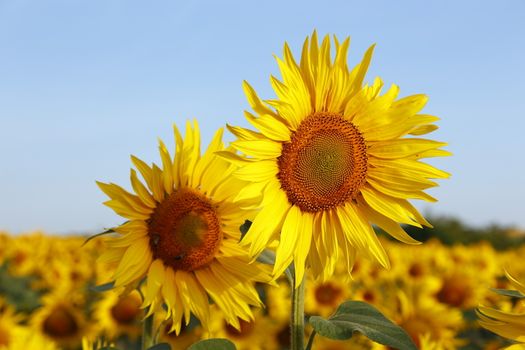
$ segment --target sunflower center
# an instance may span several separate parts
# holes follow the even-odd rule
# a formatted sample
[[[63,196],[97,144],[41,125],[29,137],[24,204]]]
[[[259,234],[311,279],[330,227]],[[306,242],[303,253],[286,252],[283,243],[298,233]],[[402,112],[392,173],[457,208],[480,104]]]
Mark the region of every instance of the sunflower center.
[[[61,307],[57,307],[44,321],[43,325],[43,329],[45,333],[52,337],[60,338],[64,337],[73,336],[78,331],[79,327],[75,318],[66,308]]]
[[[133,324],[141,312],[140,305],[140,300],[136,297],[132,295],[127,295],[119,300],[111,309],[111,314],[114,319],[120,324],[124,325],[128,325]]]
[[[437,294],[437,299],[441,302],[456,307],[460,307],[464,305],[467,300],[471,297],[471,291],[469,287],[466,283],[464,278],[460,276],[453,276],[444,280],[443,284],[441,288]]]
[[[410,276],[417,278],[422,277],[424,274],[424,268],[421,264],[416,262],[417,263],[414,263],[410,266],[409,271]]]
[[[315,298],[318,303],[324,305],[328,305],[328,306],[336,304],[338,299],[342,295],[342,290],[335,286],[330,283],[325,283],[315,288]]]
[[[367,150],[365,141],[361,134],[354,124],[337,114],[324,112],[318,112],[307,117],[293,134],[290,142],[283,144],[282,152],[278,160],[279,173],[278,177],[291,203],[298,206],[303,212],[314,212],[330,209],[356,197],[365,180],[367,169]]]
[[[222,239],[222,232],[220,222],[214,205],[203,195],[191,189],[183,188],[174,192],[158,205],[148,222],[149,227],[148,232],[150,239],[150,244],[154,257],[162,260],[166,265],[170,266],[175,270],[181,270],[192,271],[206,266],[213,260]]]

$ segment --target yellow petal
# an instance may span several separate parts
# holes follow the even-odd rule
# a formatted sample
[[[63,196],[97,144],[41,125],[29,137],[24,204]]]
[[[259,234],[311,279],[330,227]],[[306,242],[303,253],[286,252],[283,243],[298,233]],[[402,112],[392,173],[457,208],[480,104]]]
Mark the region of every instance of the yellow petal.
[[[302,225],[303,223],[301,210],[296,206],[291,206],[291,207],[287,214],[281,229],[280,241],[276,251],[276,258],[274,266],[273,274],[276,279],[278,277],[283,273],[293,260],[294,253],[297,246],[299,235],[302,234]]]
[[[272,159],[276,158],[280,156],[282,151],[282,147],[281,143],[276,142],[269,140],[256,140],[248,141],[239,140],[232,142],[232,146],[239,151],[251,156],[261,159]]]
[[[412,139],[398,139],[387,141],[378,142],[373,144],[369,147],[368,153],[373,156],[380,158],[387,159],[405,158],[423,152],[436,149],[447,145],[446,143],[423,139],[410,138]]]
[[[283,123],[271,115],[266,114],[256,118],[249,113],[245,113],[247,120],[255,127],[259,130],[266,136],[271,139],[275,141],[290,141],[291,130]]]

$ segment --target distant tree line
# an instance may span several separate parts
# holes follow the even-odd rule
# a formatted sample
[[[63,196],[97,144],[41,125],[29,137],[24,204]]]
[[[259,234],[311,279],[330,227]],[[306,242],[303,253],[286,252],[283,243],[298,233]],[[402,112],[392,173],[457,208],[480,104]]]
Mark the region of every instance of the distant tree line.
[[[510,249],[517,246],[525,243],[525,232],[510,226],[490,225],[478,228],[468,226],[459,219],[452,217],[439,217],[436,216],[428,218],[434,227],[429,229],[425,227],[421,229],[411,226],[403,226],[406,232],[415,239],[424,242],[430,239],[438,239],[444,244],[448,245],[459,244],[473,244],[482,241],[487,241],[491,243],[495,249],[500,250]],[[381,233],[385,233],[378,230]]]

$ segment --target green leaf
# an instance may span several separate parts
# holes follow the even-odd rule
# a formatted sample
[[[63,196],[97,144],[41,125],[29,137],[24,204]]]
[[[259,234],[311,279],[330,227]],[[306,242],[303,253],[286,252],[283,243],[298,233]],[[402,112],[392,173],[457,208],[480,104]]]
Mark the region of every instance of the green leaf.
[[[110,290],[114,288],[115,281],[113,281],[100,285],[94,286],[90,288],[92,291],[99,292],[104,292]]]
[[[108,229],[108,230],[95,234],[89,237],[83,242],[82,247],[86,245],[91,240],[106,234],[112,233],[116,232],[112,229]]]
[[[7,261],[2,265],[0,265],[0,295],[6,299],[8,303],[14,306],[18,312],[30,313],[40,306],[40,298],[43,291],[32,288],[31,285],[37,277],[32,275],[26,276],[13,276],[10,274],[8,269],[9,261]]]
[[[514,290],[501,289],[491,288],[491,291],[504,296],[508,296],[509,297],[522,299],[525,298],[525,295],[524,295],[518,291]]]
[[[323,336],[331,339],[342,340],[350,339],[355,331],[361,333],[373,341],[384,345],[403,350],[418,350],[408,334],[400,327],[388,319],[371,305],[360,301],[347,301],[340,305],[335,314],[326,320],[318,316],[314,316],[310,317],[309,321],[317,333]]]
[[[171,350],[171,346],[167,343],[159,343],[147,349],[148,350]]]
[[[200,341],[191,345],[188,349],[189,350],[234,350],[236,349],[234,344],[230,341],[226,339],[222,339],[217,338],[213,339],[209,339]]]

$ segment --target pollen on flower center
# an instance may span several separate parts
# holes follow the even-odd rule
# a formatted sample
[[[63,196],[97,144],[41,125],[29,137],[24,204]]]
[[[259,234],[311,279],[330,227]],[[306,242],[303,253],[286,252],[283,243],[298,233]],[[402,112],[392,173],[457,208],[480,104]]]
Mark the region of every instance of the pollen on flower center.
[[[162,260],[166,266],[170,266],[175,270],[181,270],[192,271],[203,267],[211,263],[219,247],[222,237],[221,225],[214,206],[209,199],[196,191],[188,188],[184,188],[175,191],[158,205],[148,222],[148,232],[150,239],[150,244],[154,257]]]
[[[356,126],[338,114],[323,112],[319,112],[311,115],[304,120],[293,134],[290,142],[283,144],[282,152],[278,160],[279,173],[278,177],[291,203],[298,206],[303,212],[314,212],[330,209],[356,197],[360,188],[364,184],[367,170],[367,158],[366,145],[364,139]]]

